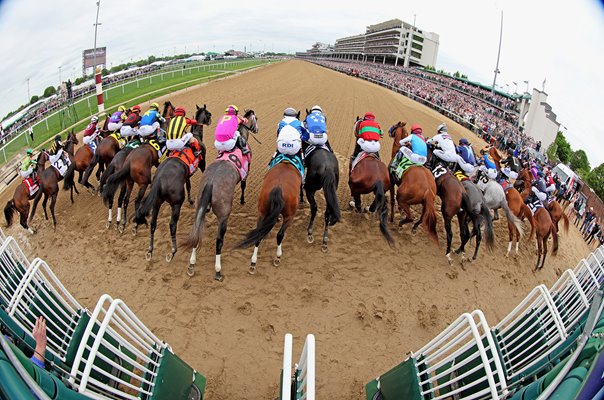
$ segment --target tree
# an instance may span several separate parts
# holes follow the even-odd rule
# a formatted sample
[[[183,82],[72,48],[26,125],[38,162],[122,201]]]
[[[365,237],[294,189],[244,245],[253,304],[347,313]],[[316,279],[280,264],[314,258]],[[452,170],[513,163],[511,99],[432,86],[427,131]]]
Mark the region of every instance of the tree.
[[[43,97],[48,97],[54,95],[56,92],[56,88],[53,86],[49,86],[44,90]]]
[[[590,164],[586,154],[584,150],[573,151],[570,158],[570,168],[578,172],[582,177],[586,177],[590,170]]]
[[[556,135],[555,143],[557,147],[556,155],[559,160],[564,163],[568,163],[570,159],[572,152],[571,146],[565,138],[562,132],[560,131]]]
[[[549,147],[546,152],[546,155],[548,159],[552,161],[557,160],[558,160],[557,153],[557,146],[555,140]]]
[[[604,162],[590,172],[587,176],[587,181],[590,186],[600,198],[600,199],[604,199]]]
[[[39,96],[35,95],[33,96],[32,96],[29,104],[33,104],[39,100]]]

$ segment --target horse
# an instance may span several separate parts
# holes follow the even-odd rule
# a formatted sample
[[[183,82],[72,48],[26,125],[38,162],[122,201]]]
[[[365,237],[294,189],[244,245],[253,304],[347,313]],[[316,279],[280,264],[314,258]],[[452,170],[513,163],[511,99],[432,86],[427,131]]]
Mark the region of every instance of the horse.
[[[8,201],[4,209],[4,213],[8,228],[13,224],[13,215],[16,210],[20,216],[20,225],[32,235],[36,232],[28,224],[28,217],[30,208],[28,202],[36,197],[37,192],[30,196],[29,190],[24,181],[15,188],[14,194],[12,199]],[[38,176],[45,168],[45,163],[48,158],[47,152],[43,151],[38,154],[36,162],[35,172]]]
[[[232,152],[226,157],[220,157],[211,163],[201,178],[200,188],[196,202],[195,221],[187,241],[187,247],[191,248],[191,254],[187,274],[193,276],[196,263],[196,253],[201,243],[205,224],[206,213],[211,209],[218,221],[218,227],[215,246],[215,280],[220,281],[224,279],[221,262],[221,253],[227,228],[228,221],[232,208],[235,187],[240,181],[242,191],[239,204],[245,204],[245,184],[247,175],[249,171],[249,163],[251,159],[251,154],[247,157],[242,157],[248,165],[241,165],[241,160]],[[254,110],[247,110],[244,116],[248,121],[248,125],[240,124],[239,131],[246,140],[249,132],[258,133],[257,119]]]
[[[413,227],[412,232],[415,232],[418,226],[422,224],[431,239],[438,245],[438,238],[436,228],[436,213],[434,205],[434,200],[437,192],[435,180],[431,172],[426,168],[422,166],[410,166],[404,173],[401,185],[396,189],[395,178],[391,176],[390,198],[391,212],[390,221],[393,222],[395,212],[394,208],[395,196],[400,213],[404,212],[406,217],[399,222],[399,226],[413,222],[410,205],[422,204],[422,213],[420,217]],[[400,149],[400,140],[408,136],[409,133],[406,128],[406,122],[399,121],[389,129],[389,135],[394,138],[392,149],[392,159]]]
[[[99,193],[102,193],[105,185],[110,176],[122,168],[126,159],[129,155],[139,144],[139,142],[131,142],[116,154],[101,176],[99,183]],[[118,196],[118,204],[116,222],[116,228],[121,226],[122,207],[126,193],[126,185],[124,181],[120,186],[120,192]],[[106,225],[106,229],[110,228],[112,224],[113,196],[111,196],[108,200],[106,205],[108,209],[108,219]]]
[[[256,228],[247,233],[244,239],[238,244],[237,248],[250,247],[253,243],[254,249],[249,269],[250,274],[256,274],[258,249],[261,242],[277,223],[280,215],[284,218],[276,238],[277,244],[276,257],[273,261],[273,266],[279,266],[281,262],[283,238],[288,227],[292,224],[296,212],[299,206],[299,192],[302,181],[300,173],[292,163],[282,162],[271,168],[265,176],[259,196],[258,203],[258,210],[259,214]]]
[[[33,219],[38,203],[42,196],[44,196],[43,202],[42,204],[46,220],[48,220],[48,216],[46,206],[49,197],[51,198],[50,209],[53,221],[53,226],[56,231],[56,218],[54,210],[59,190],[59,186],[58,184],[63,178],[59,170],[54,165],[41,171],[39,175],[40,181],[40,189],[35,196],[29,219],[29,225]],[[74,168],[73,162],[74,148],[78,141],[73,131],[68,136],[65,142],[63,151],[65,152],[71,163],[66,172]],[[44,160],[39,159],[39,162],[45,163],[49,155],[43,152],[46,156]],[[73,204],[73,191],[75,187],[71,186],[71,201]]]
[[[326,201],[326,208],[324,216],[324,228],[322,245],[321,250],[326,253],[328,249],[328,232],[329,226],[335,225],[340,219],[340,209],[337,196],[337,189],[339,181],[339,164],[337,159],[333,153],[323,146],[316,146],[307,142],[303,142],[303,151],[305,155],[305,165],[306,169],[305,174],[304,189],[310,205],[311,214],[307,230],[307,239],[308,243],[314,243],[313,232],[314,221],[318,211],[318,207],[315,198],[316,191],[323,189],[324,196]],[[308,116],[310,111],[306,110]]]
[[[501,156],[494,145],[490,145],[488,151],[491,159],[496,165],[498,171],[502,170],[501,169],[500,161],[503,160]]]
[[[82,179],[85,172],[94,157],[93,151],[89,145],[80,146],[73,157],[73,162],[74,168],[69,169],[65,177],[65,186],[68,190],[73,184],[73,176],[76,170],[79,173],[78,182],[83,185],[88,189],[95,191],[94,186]],[[98,182],[103,172],[103,168],[98,168],[96,176]],[[105,138],[109,132],[103,129],[100,134],[101,140]]]
[[[350,203],[358,212],[362,212],[361,205],[361,194],[374,193],[375,197],[373,203],[366,209],[370,212],[376,212],[379,219],[379,223],[380,231],[387,242],[390,246],[394,246],[394,240],[387,225],[388,215],[388,211],[387,200],[385,194],[390,188],[390,178],[388,169],[384,163],[375,155],[370,153],[352,166],[353,160],[351,160],[351,166],[348,183],[353,199]]]
[[[164,107],[162,113],[162,117],[166,121],[161,125],[164,127],[168,126],[169,124],[170,119],[172,118],[174,114],[175,108],[170,101],[165,101],[164,103]]]
[[[131,152],[126,159],[121,169],[111,175],[104,186],[102,194],[105,205],[108,207],[112,204],[115,192],[121,183],[125,181],[126,187],[126,192],[121,205],[123,212],[123,218],[118,226],[118,232],[123,233],[127,220],[127,208],[132,190],[135,183],[139,186],[139,191],[135,200],[135,212],[139,207],[147,187],[151,182],[151,170],[153,166],[158,166],[159,162],[158,150],[149,142],[145,142]],[[208,126],[211,122],[211,114],[204,108],[198,108],[196,118],[198,125],[204,124]],[[190,182],[187,178],[186,187],[190,200]],[[132,233],[136,234],[137,227],[135,223]]]
[[[461,263],[463,264],[465,260],[465,245],[470,238],[475,236],[476,240],[475,251],[470,261],[476,260],[482,238],[481,226],[484,219],[485,224],[486,244],[488,252],[492,252],[495,244],[493,227],[491,215],[485,198],[482,191],[469,179],[464,179],[461,182],[467,194],[469,208],[466,215],[472,221],[473,229],[470,235],[466,237],[466,242],[462,242],[461,246],[456,250],[456,254],[462,254]]]
[[[538,256],[535,270],[543,269],[547,253],[547,242],[550,234],[552,234],[553,242],[552,255],[556,255],[558,248],[558,236],[557,229],[552,220],[549,213],[543,208],[539,208],[535,213],[533,217],[535,222],[535,228],[538,248],[537,253]]]
[[[117,134],[108,134],[107,129],[108,119],[107,117],[103,131],[105,135],[98,144],[96,150],[84,172],[83,176],[79,177],[79,183],[88,188],[94,193],[95,189],[88,181],[89,177],[98,163],[99,165],[97,173],[97,180],[99,179],[106,167],[120,150],[120,144],[118,140]]]

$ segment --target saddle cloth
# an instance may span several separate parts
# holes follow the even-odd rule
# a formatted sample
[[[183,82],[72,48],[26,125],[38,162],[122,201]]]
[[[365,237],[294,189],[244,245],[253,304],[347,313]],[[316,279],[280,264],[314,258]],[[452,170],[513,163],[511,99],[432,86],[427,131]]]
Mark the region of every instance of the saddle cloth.
[[[219,153],[216,160],[228,161],[239,173],[242,181],[246,179],[248,173],[251,160],[251,153],[243,155],[240,148],[235,147],[232,151]]]
[[[169,158],[175,158],[183,162],[188,168],[189,176],[192,176],[196,170],[203,156],[195,157],[193,150],[190,147],[186,147],[181,150],[175,150],[170,153]]]
[[[390,165],[390,172],[394,177],[397,185],[400,185],[400,181],[401,182],[405,172],[407,171],[409,167],[415,165],[413,162],[406,157],[402,157],[396,166],[394,166]]]
[[[271,161],[269,164],[269,170],[279,163],[286,162],[292,164],[298,171],[304,180],[304,165],[302,160],[300,156],[295,155],[291,156],[280,153],[278,153]]]
[[[470,179],[463,171],[458,169],[454,172],[454,176],[461,182],[465,181],[466,180],[470,180]]]
[[[544,208],[543,204],[542,203],[539,199],[535,197],[534,200],[528,202],[527,204],[529,208],[531,211],[532,215],[536,215],[535,214],[540,208]]]
[[[115,131],[108,136],[112,137],[118,144],[120,149],[124,148],[124,147],[126,144],[126,139],[122,137],[119,131]]]
[[[373,157],[379,160],[379,156],[378,153],[370,153],[363,151],[361,151],[353,161],[351,167],[351,171],[357,166],[359,162],[368,157]]]
[[[318,145],[312,144],[308,146],[304,152],[304,157],[306,158],[313,152],[317,149],[320,148],[324,149],[328,151],[329,151],[329,149],[326,144],[320,145]]]
[[[28,192],[30,197],[34,196],[34,195],[38,190],[40,186],[39,185],[39,181],[31,176],[23,180],[23,184],[24,184]]]
[[[61,176],[64,177],[66,173],[68,168],[71,164],[71,162],[66,154],[64,152],[64,155],[57,159],[52,165],[52,166],[56,168]]]
[[[504,192],[512,188],[513,188],[513,186],[508,180],[504,179],[503,179],[499,182],[502,187],[504,191]]]
[[[166,159],[168,154],[165,141],[160,143],[157,139],[153,138],[149,139],[146,143],[150,144],[157,152],[158,156],[158,164],[165,160]]]

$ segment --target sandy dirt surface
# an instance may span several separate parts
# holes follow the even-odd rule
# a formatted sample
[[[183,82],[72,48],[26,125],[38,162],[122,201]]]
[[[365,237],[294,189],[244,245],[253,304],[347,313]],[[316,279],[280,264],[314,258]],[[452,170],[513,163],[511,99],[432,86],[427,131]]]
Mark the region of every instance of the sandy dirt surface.
[[[156,235],[156,250],[153,262],[145,262],[149,231],[142,229],[135,235],[105,229],[106,211],[99,197],[83,192],[72,207],[66,192],[61,192],[57,206],[58,227],[55,233],[39,209],[33,223],[39,233],[29,237],[19,225],[3,230],[18,239],[28,255],[44,258],[75,297],[90,308],[104,292],[124,300],[159,337],[170,343],[176,353],[208,378],[207,399],[276,399],[278,392],[284,333],[291,332],[294,337],[294,356],[299,357],[306,333],[316,334],[317,393],[320,399],[364,399],[364,384],[402,361],[408,352],[420,348],[462,313],[481,308],[492,326],[508,313],[538,283],[552,284],[565,268],[574,267],[589,251],[575,228],[561,237],[558,257],[548,257],[544,271],[531,272],[535,262],[534,243],[522,243],[520,259],[504,259],[508,231],[502,220],[495,223],[497,246],[493,255],[481,250],[478,260],[462,269],[459,263],[449,266],[445,257],[445,236],[440,214],[438,224],[440,248],[429,241],[421,229],[413,236],[408,225],[401,232],[392,227],[397,245],[390,249],[380,235],[376,218],[367,214],[355,214],[348,209],[349,193],[347,183],[348,159],[355,145],[351,127],[356,116],[372,110],[385,130],[399,119],[421,124],[429,136],[444,118],[438,113],[376,85],[298,60],[269,66],[173,95],[169,100],[192,111],[195,104],[206,104],[215,117],[206,134],[210,157],[215,155],[211,141],[214,126],[226,105],[233,102],[242,108],[253,108],[259,117],[261,145],[251,140],[254,154],[245,207],[235,202],[223,253],[224,283],[213,281],[215,218],[210,215],[202,250],[198,256],[197,274],[191,279],[186,275],[189,253],[182,247],[169,265],[163,258],[169,250],[168,205],[163,206]],[[257,276],[247,275],[251,250],[233,250],[234,245],[256,222],[256,198],[268,162],[275,148],[276,128],[285,107],[291,106],[302,109],[320,103],[328,117],[329,136],[340,163],[341,176],[338,194],[343,213],[341,222],[332,228],[329,252],[323,255],[319,243],[307,244],[305,230],[309,215],[308,205],[300,209],[284,240],[282,266],[274,268],[275,232],[261,245]],[[191,231],[194,208],[186,204],[177,231],[181,240]],[[456,123],[447,122],[456,141],[463,135],[477,143],[482,142]],[[389,156],[393,139],[383,138],[382,156]],[[195,196],[201,175],[198,171],[192,180]],[[4,203],[13,194],[12,187],[1,195]],[[458,228],[454,222],[454,246],[459,244]],[[321,214],[325,203],[318,195]],[[316,230],[322,230],[321,217]]]

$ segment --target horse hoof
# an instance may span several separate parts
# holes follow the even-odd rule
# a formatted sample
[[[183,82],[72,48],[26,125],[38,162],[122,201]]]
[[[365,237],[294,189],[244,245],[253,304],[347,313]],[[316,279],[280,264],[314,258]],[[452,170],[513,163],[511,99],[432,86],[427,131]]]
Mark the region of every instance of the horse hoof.
[[[216,272],[214,278],[216,281],[221,282],[224,280],[224,276],[219,272]]]
[[[195,265],[193,264],[188,265],[187,274],[189,277],[193,277],[195,273],[194,269],[195,267]]]
[[[145,256],[146,261],[151,261],[152,257],[152,252],[150,251],[148,251]]]
[[[176,252],[170,252],[172,253],[168,253],[165,258],[166,262],[171,262],[175,253]]]
[[[370,208],[371,207],[367,206],[362,210],[367,213],[371,212],[370,209]]]
[[[245,205],[246,204],[245,200],[241,200],[240,203],[240,205]]]
[[[256,263],[251,263],[250,267],[249,268],[248,273],[251,275],[255,275],[257,271],[256,270]]]
[[[111,221],[107,221],[106,224],[106,229],[110,229],[110,228],[112,224],[112,223]]]
[[[322,244],[321,249],[321,250],[323,253],[327,253],[328,251],[328,245],[326,244]]]
[[[273,261],[273,265],[276,267],[279,267],[281,263],[281,261],[280,257],[276,257]]]
[[[120,234],[123,234],[124,232],[124,225],[121,225],[121,224],[117,226],[117,229]]]
[[[132,235],[135,236],[136,236],[137,232],[137,228],[135,225],[132,229]]]
[[[314,242],[314,238],[313,236],[309,234],[307,237],[307,243],[312,244]]]
[[[354,201],[350,201],[349,204],[349,206],[351,209],[355,207],[355,203]]]

